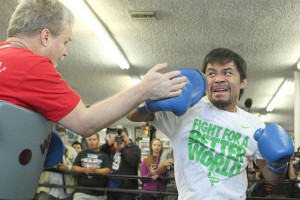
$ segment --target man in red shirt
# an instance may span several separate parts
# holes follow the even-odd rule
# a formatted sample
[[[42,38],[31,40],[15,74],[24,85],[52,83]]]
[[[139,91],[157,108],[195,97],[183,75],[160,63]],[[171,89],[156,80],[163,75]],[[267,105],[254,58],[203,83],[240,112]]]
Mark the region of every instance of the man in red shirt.
[[[52,122],[56,122],[82,136],[88,136],[108,126],[121,118],[136,107],[142,102],[147,99],[158,99],[178,96],[181,92],[186,83],[186,77],[177,77],[180,73],[178,70],[163,74],[158,71],[166,68],[168,64],[159,64],[150,69],[143,80],[139,84],[119,93],[104,101],[95,104],[88,108],[86,108],[80,97],[67,83],[56,70],[56,66],[59,60],[68,55],[67,49],[67,45],[72,39],[72,27],[74,23],[74,17],[70,10],[57,0],[22,0],[16,9],[10,21],[9,26],[7,31],[8,37],[5,42],[0,42],[0,99],[23,107],[39,113]]]

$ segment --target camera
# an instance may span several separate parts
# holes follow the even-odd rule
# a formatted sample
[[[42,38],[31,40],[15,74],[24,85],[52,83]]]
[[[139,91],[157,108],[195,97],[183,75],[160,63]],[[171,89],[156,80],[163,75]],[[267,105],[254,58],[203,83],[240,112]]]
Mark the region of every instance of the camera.
[[[157,164],[151,164],[151,168],[155,170],[156,168],[157,170]]]
[[[117,144],[122,144],[123,142],[123,140],[121,136],[116,136],[115,140]]]

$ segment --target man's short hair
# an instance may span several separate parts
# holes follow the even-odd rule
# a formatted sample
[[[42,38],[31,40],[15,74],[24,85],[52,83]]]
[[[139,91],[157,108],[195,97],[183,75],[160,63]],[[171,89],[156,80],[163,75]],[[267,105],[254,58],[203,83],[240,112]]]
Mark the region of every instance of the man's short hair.
[[[99,134],[97,132],[89,136],[88,137],[88,138],[94,135],[96,135],[99,141],[100,139]]]
[[[65,133],[66,133],[66,129],[62,127],[59,127],[55,129],[58,133],[64,132]]]
[[[75,145],[80,145],[82,148],[82,144],[78,141],[74,141],[72,144],[72,146]]]
[[[13,14],[8,26],[7,33],[7,37],[28,37],[33,36],[39,33],[44,29],[49,29],[54,36],[58,36],[61,32],[66,24],[74,25],[74,17],[71,11],[62,3],[58,0],[21,0]]]
[[[121,134],[123,131],[128,137],[129,135],[127,128],[123,128],[121,129],[117,129],[117,131],[116,131],[118,135],[122,135]]]
[[[235,63],[240,74],[241,81],[244,81],[242,80],[247,79],[247,69],[245,60],[238,54],[235,52],[229,49],[223,48],[217,48],[210,51],[205,57],[202,66],[202,72],[205,73],[208,65],[210,62],[210,64],[217,63],[222,64],[226,64],[232,61]],[[240,99],[244,91],[244,89],[242,89],[241,88],[239,97]]]

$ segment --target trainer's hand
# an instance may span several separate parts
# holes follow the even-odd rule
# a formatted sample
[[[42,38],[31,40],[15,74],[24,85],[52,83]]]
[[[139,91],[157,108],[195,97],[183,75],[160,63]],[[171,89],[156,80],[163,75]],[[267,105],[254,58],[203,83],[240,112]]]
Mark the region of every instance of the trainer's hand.
[[[183,76],[177,77],[176,76],[180,75],[180,71],[173,71],[163,74],[158,71],[165,69],[168,66],[167,63],[163,63],[165,64],[158,64],[148,71],[144,78],[143,79],[140,83],[146,92],[144,96],[144,100],[148,99],[155,100],[173,97],[180,95],[184,86],[186,85],[186,82],[187,78]]]
[[[147,99],[144,103],[138,107],[138,112],[144,115],[148,115],[157,111],[172,111],[176,116],[180,116],[186,113],[188,109],[194,105],[205,95],[206,87],[207,83],[205,75],[196,69],[194,68],[180,68],[177,70],[181,72],[181,76],[185,76],[187,78],[186,85],[182,90],[182,93],[178,96],[170,98],[163,99],[157,100],[151,100]]]

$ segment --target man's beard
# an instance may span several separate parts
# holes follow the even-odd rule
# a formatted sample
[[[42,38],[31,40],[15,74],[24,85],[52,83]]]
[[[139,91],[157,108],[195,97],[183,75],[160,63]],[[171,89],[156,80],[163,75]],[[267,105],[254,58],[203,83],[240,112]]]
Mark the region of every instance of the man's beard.
[[[225,108],[231,104],[230,100],[212,100],[211,103],[216,107],[221,110],[225,110]]]

